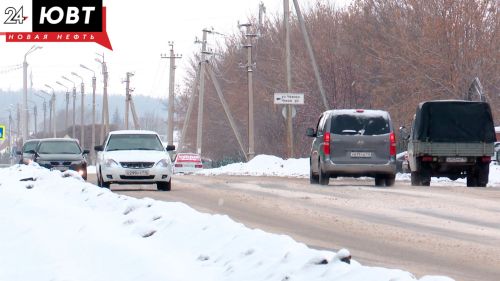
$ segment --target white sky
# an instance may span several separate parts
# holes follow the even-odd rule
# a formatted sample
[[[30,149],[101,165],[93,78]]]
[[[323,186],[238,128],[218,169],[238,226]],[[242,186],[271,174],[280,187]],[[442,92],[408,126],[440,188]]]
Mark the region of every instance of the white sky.
[[[79,79],[69,74],[73,71],[87,76],[86,86],[89,90],[91,73],[78,66],[84,64],[100,73],[100,65],[94,61],[96,52],[104,53],[108,64],[110,94],[123,94],[125,85],[121,83],[127,71],[135,72],[131,85],[135,90],[135,94],[147,95],[157,97],[165,97],[168,92],[168,59],[160,59],[160,54],[169,52],[168,41],[175,41],[175,52],[183,55],[182,59],[177,61],[176,84],[180,86],[192,54],[200,49],[200,45],[194,44],[195,37],[201,38],[203,28],[213,27],[216,31],[227,34],[237,30],[236,26],[238,21],[243,22],[252,14],[257,16],[260,0],[217,0],[213,1],[193,0],[174,1],[148,0],[139,1],[103,0],[108,12],[107,29],[114,50],[110,51],[94,43],[41,43],[42,49],[28,56],[28,61],[33,73],[34,89],[46,89],[43,85],[47,83],[61,91],[62,87],[56,85],[55,81],[60,80],[63,74],[79,84]],[[4,35],[0,39],[0,89],[22,89],[22,70],[6,73],[2,73],[8,66],[21,64],[25,53],[34,44],[30,43],[6,43]],[[267,10],[266,17],[272,17],[283,12],[283,0],[263,0]],[[301,0],[302,9],[319,0]],[[326,0],[337,5],[351,1],[349,0]],[[98,74],[98,93],[102,92],[102,77]],[[208,40],[213,43],[215,39],[213,37]],[[290,0],[291,8],[294,1]]]

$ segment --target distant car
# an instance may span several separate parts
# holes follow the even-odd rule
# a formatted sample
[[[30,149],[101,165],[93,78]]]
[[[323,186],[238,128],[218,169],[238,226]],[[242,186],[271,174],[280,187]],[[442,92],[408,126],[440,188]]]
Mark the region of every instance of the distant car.
[[[25,142],[21,150],[22,151],[17,151],[16,154],[19,155],[19,164],[28,164],[33,161],[34,154],[30,152],[36,150],[36,146],[38,145],[39,139],[32,139]]]
[[[178,153],[175,159],[174,164],[174,173],[191,173],[203,170],[203,165],[202,160],[199,154],[193,153]]]
[[[152,131],[134,130],[111,131],[103,145],[95,146],[95,150],[99,152],[97,158],[96,169],[98,184],[100,187],[109,188],[111,184],[156,184],[158,190],[165,191],[171,191],[172,163],[168,151],[175,150],[175,146],[169,145],[165,148],[162,143],[158,134]]]
[[[310,182],[328,186],[329,178],[335,178],[340,176],[357,177],[365,176],[374,177],[376,186],[391,186],[395,184],[396,164],[396,144],[395,135],[389,113],[381,110],[345,109],[341,110],[330,110],[323,113],[320,117],[315,129],[311,128],[307,129],[306,135],[313,138],[310,159]]]
[[[43,167],[53,170],[65,171],[70,170],[77,171],[85,181],[87,178],[87,162],[85,155],[89,153],[89,150],[83,150],[76,139],[60,138],[51,138],[47,139],[40,139],[35,150],[31,150],[34,154],[34,161]]]

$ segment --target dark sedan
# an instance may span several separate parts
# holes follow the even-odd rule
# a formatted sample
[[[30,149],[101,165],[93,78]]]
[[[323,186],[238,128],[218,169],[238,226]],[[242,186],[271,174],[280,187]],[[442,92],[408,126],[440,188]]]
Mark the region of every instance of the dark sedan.
[[[85,155],[89,153],[89,150],[83,150],[75,139],[57,138],[53,138],[51,139],[42,139],[37,146],[35,151],[34,161],[38,163],[41,166],[49,169],[62,171],[71,170],[77,171],[85,181],[87,178],[87,162]]]
[[[39,139],[33,139],[26,141],[23,145],[21,151],[17,151],[16,153],[19,157],[19,164],[28,164],[32,161],[33,157],[33,153],[29,153],[32,151],[37,149],[36,148],[39,142]]]

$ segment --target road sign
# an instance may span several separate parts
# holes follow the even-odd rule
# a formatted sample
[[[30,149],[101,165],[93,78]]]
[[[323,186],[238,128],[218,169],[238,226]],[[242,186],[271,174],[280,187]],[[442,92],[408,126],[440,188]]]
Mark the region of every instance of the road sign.
[[[275,93],[274,96],[274,104],[304,104],[304,94],[302,93]]]
[[[282,110],[282,114],[285,119],[287,118],[287,108],[289,107],[285,106],[284,106]],[[295,117],[297,112],[295,107],[293,106],[291,106],[292,110],[291,109],[292,113],[292,118],[294,118]]]
[[[5,125],[0,125],[0,140],[5,140],[5,131],[6,133],[5,129]]]

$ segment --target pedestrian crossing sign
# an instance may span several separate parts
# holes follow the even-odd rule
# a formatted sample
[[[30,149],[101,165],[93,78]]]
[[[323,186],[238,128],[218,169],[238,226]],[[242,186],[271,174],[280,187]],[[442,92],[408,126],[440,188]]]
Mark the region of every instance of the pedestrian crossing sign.
[[[5,125],[0,125],[0,140],[5,140]]]

